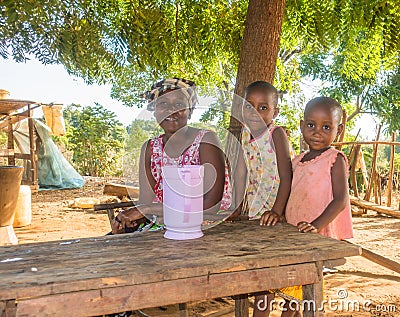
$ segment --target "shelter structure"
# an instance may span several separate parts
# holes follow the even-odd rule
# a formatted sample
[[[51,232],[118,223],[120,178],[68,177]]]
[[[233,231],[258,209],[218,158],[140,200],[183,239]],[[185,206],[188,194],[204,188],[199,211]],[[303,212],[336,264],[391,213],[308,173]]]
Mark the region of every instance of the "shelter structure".
[[[5,90],[0,90],[0,131],[5,131],[7,135],[7,144],[6,148],[0,149],[0,158],[5,158],[3,164],[11,166],[20,165],[24,165],[24,173],[21,184],[30,186],[32,190],[36,191],[40,189],[56,189],[79,188],[84,185],[84,181],[81,176],[64,157],[52,139],[52,135],[65,135],[65,128],[62,116],[62,105],[46,104],[26,100],[6,99],[10,94],[4,94]],[[33,110],[40,107],[43,111],[46,119],[47,126],[39,119],[33,118]],[[23,160],[22,164],[17,160]]]
[[[38,146],[35,142],[35,130],[32,115],[35,108],[41,107],[42,104],[32,101],[27,100],[5,99],[0,99],[0,130],[7,132],[7,149],[0,149],[0,157],[6,157],[8,165],[12,166],[16,164],[16,159],[26,160],[25,177],[22,184],[30,185],[34,189],[38,189],[37,170],[37,150]],[[14,150],[15,142],[14,144],[13,125],[18,125],[23,119],[28,119],[29,143],[29,153],[19,153]]]

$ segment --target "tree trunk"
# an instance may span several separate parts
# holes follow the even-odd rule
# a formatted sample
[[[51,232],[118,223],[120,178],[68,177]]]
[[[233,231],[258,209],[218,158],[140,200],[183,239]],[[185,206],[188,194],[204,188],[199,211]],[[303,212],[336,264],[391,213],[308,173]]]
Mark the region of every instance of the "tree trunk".
[[[276,64],[280,43],[280,38],[283,20],[284,16],[285,0],[250,0],[249,2],[241,48],[239,64],[236,82],[235,93],[243,97],[245,87],[252,82],[258,80],[263,80],[272,83],[275,75]]]
[[[257,80],[263,80],[272,83],[274,78],[280,42],[280,38],[286,0],[249,0],[244,33],[242,41],[238,71],[236,79],[235,94],[243,97],[245,88],[250,83]],[[235,169],[235,164],[237,160],[237,155],[240,145],[239,143],[242,125],[240,121],[240,102],[233,101],[229,129],[229,133],[226,146],[226,151],[232,171]]]
[[[250,83],[257,80],[263,80],[272,83],[274,78],[278,53],[279,49],[282,24],[284,16],[285,0],[249,0],[244,33],[242,41],[238,71],[236,79],[235,94],[243,97],[245,88]],[[232,110],[232,114],[229,131],[237,137],[240,136],[241,123],[238,120],[240,112],[235,102]]]

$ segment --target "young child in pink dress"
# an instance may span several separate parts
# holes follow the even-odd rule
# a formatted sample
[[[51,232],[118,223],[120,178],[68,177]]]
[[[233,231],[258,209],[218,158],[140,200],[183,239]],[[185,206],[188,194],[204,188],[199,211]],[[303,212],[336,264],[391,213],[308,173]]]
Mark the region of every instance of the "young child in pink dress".
[[[304,118],[300,124],[302,134],[305,141],[309,146],[309,151],[305,152],[294,158],[292,162],[293,176],[291,192],[286,207],[285,214],[287,222],[297,227],[300,232],[313,232],[340,240],[353,237],[352,223],[348,185],[348,163],[345,154],[331,147],[332,142],[343,130],[344,125],[340,124],[343,111],[341,106],[336,100],[326,97],[317,97],[308,102],[304,111]],[[294,316],[295,312],[290,305],[285,305],[285,316]]]
[[[348,164],[346,156],[342,152],[331,147],[332,142],[343,130],[343,125],[340,123],[343,111],[341,106],[336,100],[326,97],[317,97],[307,103],[304,113],[304,118],[300,125],[305,142],[309,145],[309,151],[303,153],[295,158],[292,163],[293,173],[292,187],[286,208],[285,214],[288,223],[296,226],[300,232],[316,232],[326,236],[341,240],[353,237],[351,213],[347,178],[348,174]]]

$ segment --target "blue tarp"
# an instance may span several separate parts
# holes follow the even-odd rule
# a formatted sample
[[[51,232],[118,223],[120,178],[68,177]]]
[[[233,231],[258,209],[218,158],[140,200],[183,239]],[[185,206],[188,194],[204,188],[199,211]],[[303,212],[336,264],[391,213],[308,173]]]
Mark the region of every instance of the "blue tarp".
[[[64,157],[52,139],[50,128],[40,121],[41,120],[34,119],[34,124],[39,137],[42,142],[38,151],[38,176],[39,190],[63,189],[82,188],[85,182],[81,176]],[[29,153],[29,147],[28,134],[23,123],[14,133],[15,138],[21,151],[24,153]],[[28,151],[25,150],[27,146]]]

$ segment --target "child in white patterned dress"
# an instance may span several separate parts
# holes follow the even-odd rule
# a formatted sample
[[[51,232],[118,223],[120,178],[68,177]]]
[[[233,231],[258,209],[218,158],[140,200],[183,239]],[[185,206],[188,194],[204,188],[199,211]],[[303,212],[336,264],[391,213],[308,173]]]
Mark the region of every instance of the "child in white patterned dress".
[[[246,88],[243,109],[242,151],[239,151],[238,163],[234,173],[235,203],[236,210],[227,220],[233,220],[240,215],[244,209],[248,209],[248,216],[250,220],[259,219],[260,225],[273,226],[279,221],[283,220],[286,203],[290,193],[292,176],[290,148],[286,132],[282,127],[274,125],[273,121],[279,113],[278,102],[278,91],[274,86],[264,81],[257,81],[252,83]],[[266,300],[270,302],[275,295],[269,292],[256,295],[255,303]],[[255,304],[253,316],[268,316],[269,308],[262,310]],[[246,206],[242,203],[246,195]]]

